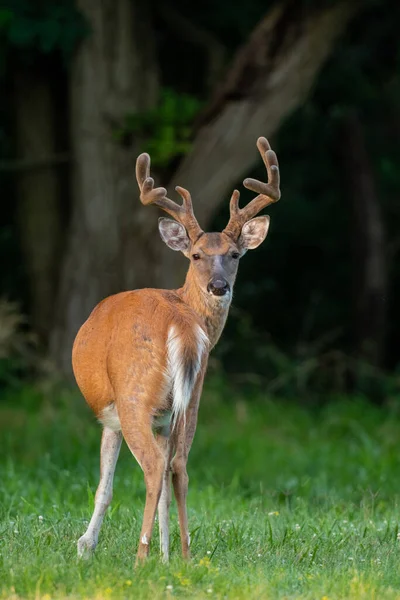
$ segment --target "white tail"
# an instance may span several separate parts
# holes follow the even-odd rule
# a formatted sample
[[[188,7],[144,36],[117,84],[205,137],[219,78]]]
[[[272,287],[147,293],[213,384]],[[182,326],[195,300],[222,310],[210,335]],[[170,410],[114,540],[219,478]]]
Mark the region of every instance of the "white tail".
[[[203,357],[208,348],[209,342],[208,337],[201,327],[197,325],[194,329],[192,343],[188,346],[184,347],[184,340],[175,326],[171,326],[168,333],[167,345],[168,359],[168,374],[171,380],[172,386],[172,429],[180,417],[185,415],[187,408],[191,398],[194,386],[201,368]]]

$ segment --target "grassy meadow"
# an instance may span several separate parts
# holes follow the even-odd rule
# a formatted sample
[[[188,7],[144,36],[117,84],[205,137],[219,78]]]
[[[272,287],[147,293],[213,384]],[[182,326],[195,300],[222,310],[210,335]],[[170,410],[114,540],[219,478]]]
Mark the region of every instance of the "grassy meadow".
[[[173,505],[171,530],[172,560],[167,566],[159,561],[157,526],[149,561],[142,568],[133,568],[144,500],[144,486],[141,471],[124,446],[116,472],[113,503],[104,523],[95,557],[82,563],[76,559],[76,542],[90,518],[98,476],[99,427],[76,392],[43,393],[29,389],[3,393],[0,404],[0,598],[48,600],[59,598],[141,598],[298,599],[400,599],[400,405],[379,409],[358,398],[335,398],[322,408],[298,407],[294,401],[265,397],[261,392],[243,396],[216,380],[207,383],[203,397],[198,428],[189,462],[190,487],[189,510],[193,559],[187,564],[181,561],[176,513]]]

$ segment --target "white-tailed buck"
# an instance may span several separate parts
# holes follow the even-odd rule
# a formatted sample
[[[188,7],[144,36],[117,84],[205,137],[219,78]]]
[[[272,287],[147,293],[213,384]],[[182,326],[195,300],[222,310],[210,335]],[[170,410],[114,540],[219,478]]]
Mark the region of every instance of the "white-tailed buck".
[[[222,233],[204,233],[195,218],[190,193],[181,187],[175,188],[183,200],[182,206],[167,198],[165,188],[154,188],[154,182],[150,175],[150,157],[144,153],[137,158],[136,170],[141,202],[145,205],[154,204],[176,219],[160,218],[159,228],[162,239],[171,249],[182,252],[191,262],[184,285],[176,290],[144,289],[119,293],[103,300],[93,311],[78,333],[73,348],[73,368],[78,385],[87,402],[103,425],[100,482],[96,493],[94,510],[87,532],[78,540],[78,554],[82,556],[94,550],[104,515],[111,501],[114,471],[123,437],[144,472],[146,499],[137,557],[139,561],[148,555],[156,511],[158,506],[161,551],[165,561],[169,555],[169,515],[171,475],[178,511],[183,556],[188,559],[190,542],[186,506],[188,479],[186,464],[196,427],[199,404],[209,353],[218,341],[227,318],[239,261],[246,251],[258,247],[266,237],[269,225],[269,216],[255,217],[262,209],[280,198],[278,161],[266,138],[260,137],[257,144],[268,173],[268,184],[246,178],[243,186],[259,194],[245,208],[239,209],[239,192],[234,190],[230,203],[230,221]]]

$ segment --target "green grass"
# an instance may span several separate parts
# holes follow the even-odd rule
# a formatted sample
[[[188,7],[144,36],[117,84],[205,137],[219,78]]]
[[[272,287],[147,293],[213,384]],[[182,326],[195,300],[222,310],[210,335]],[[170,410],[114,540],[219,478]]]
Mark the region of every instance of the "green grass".
[[[164,566],[158,558],[158,531],[153,541],[151,557],[144,567],[133,569],[144,500],[142,472],[124,447],[117,468],[113,504],[104,523],[95,557],[86,563],[76,559],[76,540],[83,533],[91,512],[98,475],[98,453],[100,429],[77,395],[65,393],[44,398],[37,392],[26,390],[0,398],[0,553],[0,598],[122,598],[153,599],[159,598],[298,599],[400,599],[400,542],[398,538],[400,511],[400,417],[397,405],[379,410],[358,399],[336,399],[321,409],[300,408],[293,402],[267,399],[262,394],[249,400],[212,381],[204,392],[200,420],[189,463],[190,484],[189,509],[193,559],[187,565],[181,560],[175,506],[172,513],[172,561]]]

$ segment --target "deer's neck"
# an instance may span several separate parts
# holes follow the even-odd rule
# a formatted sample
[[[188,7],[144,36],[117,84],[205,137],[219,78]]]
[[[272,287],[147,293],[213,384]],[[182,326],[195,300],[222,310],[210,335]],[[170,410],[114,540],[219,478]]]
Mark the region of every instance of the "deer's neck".
[[[203,291],[196,283],[189,268],[185,283],[182,288],[180,288],[176,291],[183,301],[191,307],[199,316],[203,320],[212,348],[217,343],[225,325],[228,314],[231,301],[223,297],[219,298],[213,296]]]

